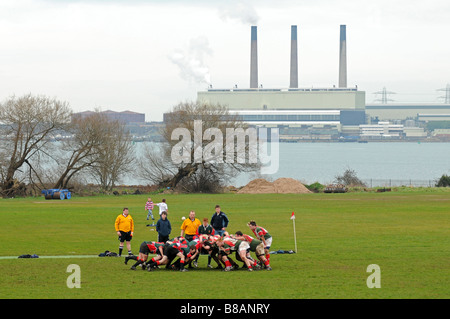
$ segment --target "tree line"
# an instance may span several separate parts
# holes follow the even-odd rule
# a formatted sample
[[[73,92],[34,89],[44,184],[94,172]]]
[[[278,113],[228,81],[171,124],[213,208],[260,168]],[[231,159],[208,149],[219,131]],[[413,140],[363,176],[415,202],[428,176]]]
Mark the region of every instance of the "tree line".
[[[182,127],[194,132],[194,119],[201,119],[203,123],[202,132],[212,127],[224,131],[228,127],[245,127],[238,119],[230,115],[225,107],[194,102],[181,103],[172,109],[162,133],[165,140],[158,148],[146,146],[144,154],[138,158],[135,154],[131,137],[120,121],[110,119],[98,109],[88,117],[75,117],[68,103],[45,96],[28,94],[20,97],[12,96],[0,104],[0,195],[5,198],[25,195],[25,189],[31,187],[36,193],[45,188],[69,188],[76,177],[87,176],[95,180],[103,191],[112,191],[121,178],[129,174],[138,174],[147,184],[173,188],[177,187],[190,192],[200,191],[215,192],[230,178],[241,172],[257,170],[258,165],[241,163],[225,165],[210,161],[173,163],[171,151],[177,141],[173,139],[172,133],[174,129]],[[192,157],[197,148],[193,147],[185,152]],[[54,143],[56,136],[68,136],[61,139]]]

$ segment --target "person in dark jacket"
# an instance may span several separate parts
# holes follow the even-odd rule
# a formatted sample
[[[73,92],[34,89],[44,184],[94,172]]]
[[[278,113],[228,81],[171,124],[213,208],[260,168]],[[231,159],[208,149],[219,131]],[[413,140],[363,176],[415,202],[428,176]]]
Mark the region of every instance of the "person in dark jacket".
[[[212,227],[213,227],[216,235],[224,236],[223,235],[226,230],[227,225],[228,226],[229,221],[225,213],[221,211],[220,205],[216,205],[215,210],[215,212],[212,217],[210,222]]]
[[[158,242],[164,242],[164,243],[169,240],[169,236],[171,232],[171,224],[169,220],[167,218],[167,212],[163,211],[156,225],[156,230],[158,233]]]

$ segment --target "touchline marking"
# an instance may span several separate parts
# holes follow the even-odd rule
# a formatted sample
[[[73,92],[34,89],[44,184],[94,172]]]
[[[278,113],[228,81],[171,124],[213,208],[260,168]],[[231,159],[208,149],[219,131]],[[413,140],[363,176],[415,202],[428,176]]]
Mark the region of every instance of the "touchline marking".
[[[99,258],[99,256],[97,255],[62,255],[58,256],[39,256],[39,258],[22,258],[25,259],[50,259],[55,258],[53,259],[70,258],[95,258],[93,257]],[[0,260],[5,259],[23,259],[21,258],[17,258],[20,256],[0,256]]]

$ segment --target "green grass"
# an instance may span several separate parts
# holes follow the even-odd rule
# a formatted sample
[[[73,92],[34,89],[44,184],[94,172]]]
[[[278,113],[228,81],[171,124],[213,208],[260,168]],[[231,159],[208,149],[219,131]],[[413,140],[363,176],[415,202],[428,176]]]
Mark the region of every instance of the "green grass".
[[[223,294],[204,287],[211,285],[234,292],[229,298],[284,298],[288,299],[309,298],[450,298],[450,192],[430,189],[414,191],[407,189],[386,193],[306,194],[285,194],[153,195],[154,202],[167,198],[173,237],[180,234],[181,216],[187,216],[190,210],[195,210],[198,218],[211,217],[215,204],[220,204],[230,219],[229,231],[250,232],[246,224],[250,219],[267,228],[274,238],[272,250],[294,249],[293,224],[289,218],[293,210],[296,215],[297,254],[271,255],[272,271],[249,272],[245,271],[223,272],[206,268],[206,257],[200,257],[199,268],[186,273],[162,270],[149,273],[145,271],[130,271],[121,258],[76,258],[77,255],[96,255],[106,250],[117,251],[118,243],[113,222],[124,206],[128,207],[136,224],[135,235],[132,241],[133,252],[137,254],[141,241],[156,240],[157,234],[148,227],[144,207],[148,195],[77,197],[62,201],[47,201],[42,198],[0,199],[0,215],[2,227],[0,256],[18,256],[22,254],[37,254],[41,256],[70,255],[75,257],[60,259],[0,259],[0,298],[122,298],[125,285],[127,298],[186,298],[186,289],[196,292],[196,298],[222,298]],[[66,271],[68,264],[78,264],[81,270],[81,289],[68,289],[65,283],[69,275]],[[369,289],[365,283],[369,274],[366,270],[371,263],[381,267],[381,289]]]

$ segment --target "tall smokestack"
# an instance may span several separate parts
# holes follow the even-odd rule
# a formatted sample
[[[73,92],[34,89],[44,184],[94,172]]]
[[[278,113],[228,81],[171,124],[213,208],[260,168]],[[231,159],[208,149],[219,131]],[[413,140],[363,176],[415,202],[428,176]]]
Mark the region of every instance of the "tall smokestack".
[[[251,60],[250,65],[251,63],[250,76],[250,88],[258,88],[258,69],[257,48],[257,26],[252,26],[251,29]]]
[[[291,46],[290,67],[290,88],[298,88],[298,63],[297,42],[297,26],[292,24],[291,29]]]
[[[339,87],[342,88],[346,88],[347,86],[347,67],[346,46],[346,25],[340,25],[340,46],[339,67]]]

